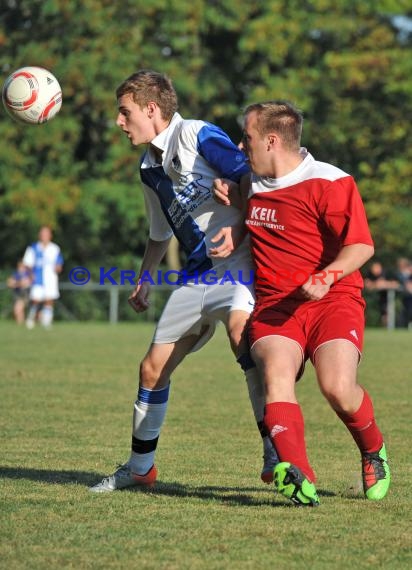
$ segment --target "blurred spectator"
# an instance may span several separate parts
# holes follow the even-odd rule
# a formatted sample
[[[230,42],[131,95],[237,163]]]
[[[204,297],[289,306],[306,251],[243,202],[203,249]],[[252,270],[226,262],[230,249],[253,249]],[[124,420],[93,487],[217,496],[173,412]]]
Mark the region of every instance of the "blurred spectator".
[[[41,323],[46,329],[51,326],[53,319],[54,301],[59,298],[58,275],[62,270],[63,262],[63,258],[59,246],[51,241],[52,235],[51,229],[44,225],[39,232],[39,237],[38,241],[28,246],[24,255],[23,260],[24,265],[32,271],[33,279],[30,294],[30,308],[26,323],[27,328],[32,329],[35,325],[37,317]],[[42,307],[40,315],[39,313],[40,307]]]
[[[401,326],[403,326],[412,329],[412,262],[406,258],[399,258],[397,262],[397,278],[400,284],[402,293],[402,308],[403,308],[401,320]]]
[[[31,272],[25,266],[20,259],[17,264],[16,269],[12,275],[7,280],[7,285],[13,292],[13,315],[17,324],[23,324],[25,319],[25,310],[28,303],[31,283]]]
[[[387,326],[387,289],[399,289],[400,284],[397,280],[389,278],[383,267],[381,262],[374,260],[365,275],[364,282],[366,288],[371,291],[377,291],[380,317],[380,321],[383,326]]]

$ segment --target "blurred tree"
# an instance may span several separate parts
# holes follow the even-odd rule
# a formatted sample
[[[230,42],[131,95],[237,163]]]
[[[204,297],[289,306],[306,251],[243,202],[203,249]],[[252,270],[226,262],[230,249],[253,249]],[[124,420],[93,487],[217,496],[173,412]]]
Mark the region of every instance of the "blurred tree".
[[[375,1],[335,0],[300,1],[296,0],[267,0],[246,26],[239,41],[245,87],[245,99],[247,103],[261,99],[284,98],[297,102],[306,115],[304,139],[311,152],[319,159],[334,163],[355,176],[364,199],[377,249],[381,257],[393,260],[401,252],[412,256],[412,137],[407,118],[412,116],[412,6],[408,0]]]
[[[0,245],[0,264],[13,265],[42,222],[51,223],[70,263],[106,263],[121,259],[132,263],[134,257],[142,254],[147,228],[137,171],[141,150],[131,149],[114,122],[116,115],[115,87],[127,76],[138,68],[150,67],[170,74],[177,89],[182,115],[214,121],[228,131],[235,141],[240,137],[239,119],[243,105],[258,99],[287,98],[296,102],[306,113],[305,143],[318,159],[334,162],[356,176],[366,204],[380,257],[412,254],[412,226],[411,193],[412,145],[408,119],[412,113],[411,0],[359,1],[351,0],[159,0],[2,0],[0,19],[0,68],[3,80],[13,70],[24,65],[42,65],[56,74],[63,88],[63,107],[58,117],[44,126],[17,125],[3,111],[0,115]]]

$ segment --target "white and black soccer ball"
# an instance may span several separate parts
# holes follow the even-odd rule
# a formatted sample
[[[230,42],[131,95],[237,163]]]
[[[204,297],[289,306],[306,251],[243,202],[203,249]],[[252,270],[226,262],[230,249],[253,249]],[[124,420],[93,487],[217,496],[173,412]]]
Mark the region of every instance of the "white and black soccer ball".
[[[3,103],[6,109],[11,116],[21,122],[32,124],[45,123],[54,117],[60,110],[62,103],[62,91],[59,83],[55,76],[49,71],[41,67],[30,66],[19,69],[10,74],[3,85],[2,94]]]

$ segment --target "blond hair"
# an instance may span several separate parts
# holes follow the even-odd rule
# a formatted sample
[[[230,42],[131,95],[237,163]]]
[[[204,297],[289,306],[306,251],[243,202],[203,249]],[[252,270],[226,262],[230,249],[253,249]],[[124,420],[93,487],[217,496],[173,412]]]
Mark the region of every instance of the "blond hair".
[[[117,99],[126,94],[131,94],[133,101],[143,108],[151,101],[154,101],[158,106],[161,112],[162,120],[170,121],[173,115],[177,111],[178,105],[177,96],[171,80],[165,75],[151,70],[141,70],[134,73],[121,83],[116,92]]]

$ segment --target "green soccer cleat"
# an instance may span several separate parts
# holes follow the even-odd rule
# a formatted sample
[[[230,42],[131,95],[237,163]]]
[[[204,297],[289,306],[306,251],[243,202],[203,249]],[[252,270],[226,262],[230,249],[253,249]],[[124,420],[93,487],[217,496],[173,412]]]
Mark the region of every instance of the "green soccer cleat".
[[[280,493],[292,501],[296,506],[310,506],[314,507],[319,505],[319,499],[316,490],[315,485],[309,481],[298,467],[287,462],[281,462],[274,468],[274,483],[276,491]]]
[[[391,480],[385,445],[384,443],[380,450],[376,452],[362,454],[362,472],[363,486],[365,497],[369,500],[381,500],[387,495]]]

